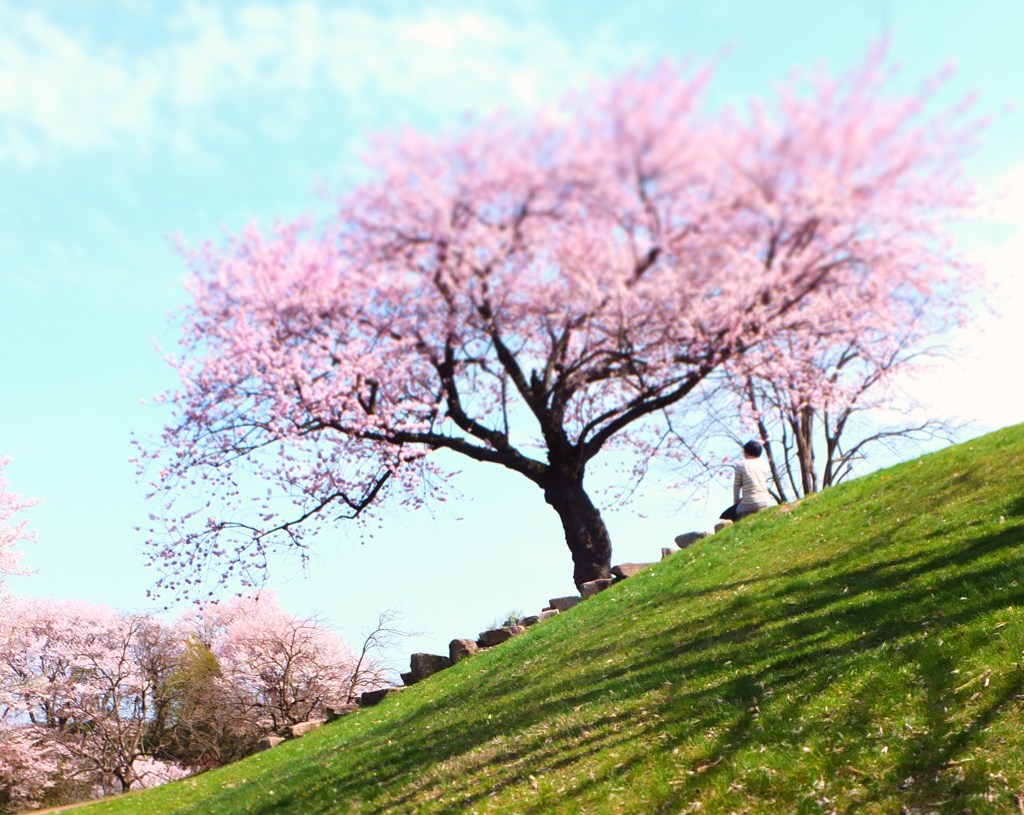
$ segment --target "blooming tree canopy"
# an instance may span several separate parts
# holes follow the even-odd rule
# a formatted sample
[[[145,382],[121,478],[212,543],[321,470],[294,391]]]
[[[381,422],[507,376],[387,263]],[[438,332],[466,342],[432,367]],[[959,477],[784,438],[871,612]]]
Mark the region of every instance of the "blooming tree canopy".
[[[259,600],[248,597],[201,605],[172,625],[145,614],[120,612],[86,602],[11,597],[0,615],[0,801],[8,800],[20,807],[75,800],[156,785],[254,753],[263,735],[287,732],[288,725],[325,716],[325,707],[345,702],[358,678],[356,660],[339,635],[312,619],[298,619],[280,609],[270,593]]]
[[[11,616],[0,629],[0,739],[6,753],[0,761],[0,776],[10,780],[29,799],[62,777],[86,779],[103,791],[121,791],[153,784],[152,774],[166,781],[165,765],[147,760],[154,746],[148,742],[154,695],[159,678],[150,668],[152,661],[146,658],[162,635],[157,622],[142,615],[124,614],[85,602],[16,598],[11,601]]]
[[[19,494],[11,492],[4,470],[10,462],[9,458],[0,456],[0,588],[3,588],[3,576],[21,573],[18,563],[21,553],[14,548],[18,543],[34,539],[34,534],[26,530],[27,520],[12,522],[16,515],[35,504],[35,501],[25,499]]]
[[[239,597],[223,603],[208,603],[199,607],[193,619],[184,624],[206,644],[219,665],[222,683],[230,689],[228,705],[236,716],[256,722],[267,732],[283,732],[286,727],[323,714],[325,707],[346,701],[356,659],[341,637],[314,619],[299,619],[281,610],[271,592],[259,597]]]
[[[612,449],[647,455],[664,435],[668,413],[682,411],[710,375],[751,354],[767,378],[788,373],[796,362],[776,350],[782,338],[820,335],[858,309],[875,309],[895,296],[924,296],[955,267],[943,226],[968,200],[958,171],[970,128],[961,110],[929,112],[934,85],[910,96],[890,93],[891,73],[881,50],[844,79],[796,78],[771,101],[755,101],[745,110],[710,112],[701,99],[711,74],[668,64],[619,76],[536,114],[531,122],[500,114],[456,133],[434,137],[410,132],[379,139],[368,159],[367,180],[349,189],[323,224],[287,223],[187,250],[194,301],[186,310],[178,366],[183,388],[167,396],[176,412],[160,443],[144,447],[140,461],[160,502],[151,542],[164,589],[188,591],[221,558],[224,572],[256,580],[275,544],[305,553],[310,532],[343,517],[365,518],[389,491],[412,505],[438,497],[444,483],[434,451],[448,451],[507,468],[535,484],[561,520],[578,584],[609,574],[612,541],[584,481],[591,461]],[[248,494],[252,474],[269,482],[266,496]]]
[[[873,448],[883,447],[894,452],[911,443],[936,437],[949,437],[957,426],[945,416],[906,417],[914,402],[898,386],[898,381],[943,351],[939,342],[951,320],[966,318],[971,312],[967,290],[971,276],[961,274],[922,298],[919,291],[910,303],[895,297],[845,318],[818,335],[792,334],[775,339],[772,343],[727,365],[726,391],[745,417],[752,420],[767,451],[779,499],[798,498],[834,485],[848,477]],[[793,362],[781,371],[770,364],[770,357],[786,356]],[[881,416],[891,412],[898,418],[885,421]]]

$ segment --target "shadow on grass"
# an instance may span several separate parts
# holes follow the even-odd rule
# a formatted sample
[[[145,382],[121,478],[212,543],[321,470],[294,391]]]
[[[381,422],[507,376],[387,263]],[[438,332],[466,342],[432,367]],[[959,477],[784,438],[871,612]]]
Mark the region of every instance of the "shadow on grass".
[[[195,811],[265,813],[374,811],[460,813],[484,804],[490,796],[521,791],[518,812],[550,812],[554,800],[562,813],[577,805],[599,808],[610,780],[638,777],[660,761],[673,780],[651,789],[641,811],[677,811],[733,772],[732,761],[770,739],[842,749],[836,735],[871,731],[894,687],[902,691],[906,682],[884,674],[882,651],[898,646],[914,687],[925,689],[919,708],[927,726],[899,741],[883,777],[855,778],[863,790],[862,802],[887,800],[896,794],[911,805],[981,794],[986,780],[978,775],[949,773],[950,766],[1021,690],[1020,677],[1000,678],[966,718],[953,720],[943,712],[965,696],[945,654],[922,640],[1024,600],[1024,566],[1008,567],[1007,551],[1022,548],[1020,529],[1007,529],[942,546],[878,558],[888,544],[885,534],[863,541],[836,557],[717,588],[688,593],[682,568],[671,574],[658,587],[678,590],[664,614],[652,613],[641,637],[633,638],[619,616],[596,617],[579,647],[567,633],[570,619],[506,647],[536,663],[510,693],[508,675],[487,674],[482,655],[469,685],[439,684],[435,698],[410,711],[394,706],[361,744],[353,738],[329,755],[321,752],[288,766],[291,776],[302,777],[302,790],[260,799],[227,790]],[[858,688],[819,721],[802,721],[811,701],[827,693],[839,678]],[[657,598],[638,580],[635,590],[626,582],[616,598],[628,607],[631,599],[656,608]],[[763,783],[749,780],[747,793],[769,800],[774,793],[769,776]],[[638,738],[660,741],[659,755],[629,748]],[[998,588],[962,600],[965,583]],[[673,768],[668,757],[676,744],[686,746],[686,759]],[[560,772],[562,790],[546,789],[545,775]],[[1014,502],[1012,512],[1024,515],[1023,499]],[[465,712],[465,719],[452,721],[450,710]],[[844,764],[855,775],[855,755]],[[612,602],[611,592],[591,603]]]

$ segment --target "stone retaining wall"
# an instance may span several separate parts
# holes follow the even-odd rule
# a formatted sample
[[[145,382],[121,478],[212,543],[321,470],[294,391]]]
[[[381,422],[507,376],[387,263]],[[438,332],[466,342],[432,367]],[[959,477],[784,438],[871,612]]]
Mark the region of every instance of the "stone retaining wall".
[[[450,642],[448,656],[422,653],[411,654],[409,671],[401,674],[403,685],[363,692],[355,705],[348,704],[326,709],[328,723],[361,707],[375,706],[388,697],[482,651],[496,647],[551,617],[569,610],[584,600],[594,596],[618,582],[637,575],[654,563],[622,563],[611,568],[612,578],[594,580],[580,585],[580,594],[549,599],[547,606],[535,615],[525,616],[508,625],[480,632],[476,639],[457,638]],[[676,548],[662,547],[662,559],[705,538],[706,532],[691,532],[675,537]],[[322,725],[326,720],[313,720],[290,727],[288,737],[296,738]],[[260,745],[264,750],[284,741],[282,737],[270,736]],[[727,521],[715,525],[715,533],[731,524]]]

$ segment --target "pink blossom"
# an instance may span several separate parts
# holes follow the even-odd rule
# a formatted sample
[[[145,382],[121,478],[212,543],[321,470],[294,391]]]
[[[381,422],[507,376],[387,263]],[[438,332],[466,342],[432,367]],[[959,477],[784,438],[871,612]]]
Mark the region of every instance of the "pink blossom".
[[[27,519],[12,524],[13,517],[34,505],[37,501],[24,499],[20,494],[10,492],[8,488],[9,483],[4,472],[5,467],[10,463],[10,459],[0,455],[0,592],[2,592],[4,575],[27,573],[17,565],[21,554],[13,548],[20,542],[27,542],[35,540],[35,533],[27,530]]]
[[[534,483],[562,521],[577,583],[608,574],[612,541],[583,481],[592,460],[617,448],[649,455],[660,446],[671,416],[703,411],[702,387],[717,374],[755,370],[764,378],[793,381],[795,398],[835,402],[847,386],[809,369],[855,336],[876,355],[888,330],[937,292],[957,285],[970,270],[950,251],[948,223],[971,203],[960,169],[978,126],[960,111],[932,111],[928,93],[902,97],[890,91],[891,70],[881,49],[845,78],[795,78],[772,99],[752,102],[748,109],[708,114],[701,99],[711,73],[666,63],[601,83],[527,122],[500,114],[460,132],[431,137],[407,131],[374,142],[366,181],[345,193],[323,225],[304,220],[261,229],[251,225],[224,242],[184,249],[194,301],[183,313],[178,392],[166,395],[175,415],[159,443],[141,446],[140,473],[159,471],[152,498],[164,505],[168,528],[151,528],[151,561],[161,570],[160,589],[188,593],[213,573],[258,586],[277,548],[306,556],[316,532],[342,518],[365,523],[390,495],[412,509],[442,497],[446,479],[430,453],[443,449],[508,468]],[[213,524],[189,524],[198,507],[213,500]],[[210,567],[226,551],[227,571]]]

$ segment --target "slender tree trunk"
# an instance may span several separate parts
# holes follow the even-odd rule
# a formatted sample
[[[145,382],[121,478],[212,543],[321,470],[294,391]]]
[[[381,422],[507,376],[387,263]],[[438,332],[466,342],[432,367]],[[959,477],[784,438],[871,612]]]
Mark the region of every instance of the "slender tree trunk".
[[[558,478],[552,477],[544,493],[546,502],[557,512],[562,523],[567,545],[571,553],[574,565],[574,582],[578,589],[584,583],[596,579],[610,577],[611,557],[611,546],[610,537],[600,513],[587,494],[580,480],[569,477]]]
[[[796,414],[797,418],[793,422],[794,436],[796,441],[803,493],[805,497],[817,492],[817,475],[815,469],[813,442],[813,434],[814,412],[809,408],[801,408]]]
[[[355,691],[362,677],[361,672],[363,663],[366,658],[368,649],[370,642],[370,637],[367,637],[364,641],[357,663],[353,669],[350,682],[349,682],[346,694],[346,703],[351,704],[356,701],[356,695]]]

